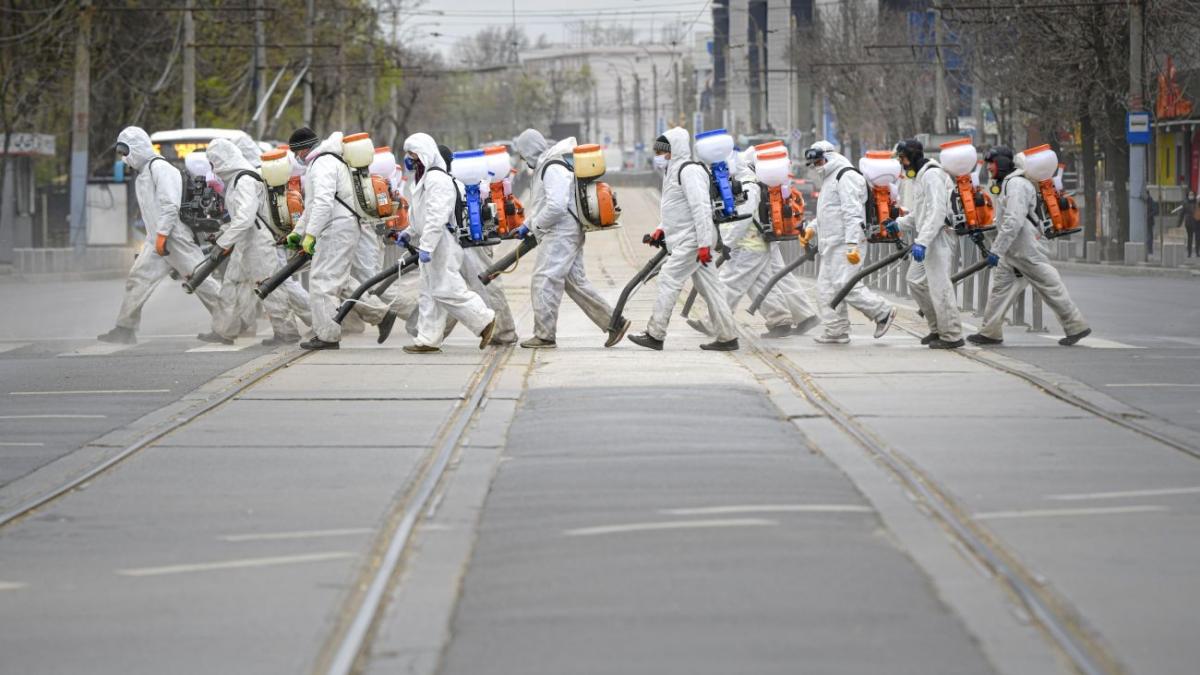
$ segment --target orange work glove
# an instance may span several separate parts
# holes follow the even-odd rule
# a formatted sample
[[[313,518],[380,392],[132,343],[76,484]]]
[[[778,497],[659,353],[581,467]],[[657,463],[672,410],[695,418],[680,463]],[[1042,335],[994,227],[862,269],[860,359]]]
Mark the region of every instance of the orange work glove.
[[[169,254],[167,247],[168,235],[159,233],[156,237],[155,244],[155,252],[161,256],[165,256]]]
[[[857,247],[852,247],[847,251],[846,256],[848,262],[852,265],[858,265],[861,261],[861,257]]]

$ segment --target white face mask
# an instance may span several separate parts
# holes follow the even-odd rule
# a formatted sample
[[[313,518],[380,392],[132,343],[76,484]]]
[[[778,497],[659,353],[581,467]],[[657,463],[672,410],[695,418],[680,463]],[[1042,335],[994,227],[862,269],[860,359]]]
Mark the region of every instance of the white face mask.
[[[654,169],[660,173],[665,174],[669,165],[670,161],[665,155],[654,155],[653,161]]]

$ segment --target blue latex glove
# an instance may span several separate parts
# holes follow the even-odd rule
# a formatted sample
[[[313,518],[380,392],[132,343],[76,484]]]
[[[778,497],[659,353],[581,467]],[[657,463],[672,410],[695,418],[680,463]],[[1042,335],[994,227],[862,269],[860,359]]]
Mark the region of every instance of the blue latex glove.
[[[896,221],[893,219],[888,221],[883,224],[888,234],[892,236],[896,236],[900,234],[900,229]]]
[[[994,253],[989,253],[986,259],[987,266],[990,268],[995,268],[998,264],[1000,259],[999,256]]]
[[[522,239],[526,238],[529,234],[529,228],[523,224],[514,231],[514,237],[518,239]]]
[[[926,246],[919,244],[913,244],[911,248],[912,257],[915,262],[923,263],[926,253]]]
[[[418,250],[418,259],[420,263],[425,264],[430,263],[432,259],[431,253],[424,250]]]
[[[396,245],[402,248],[407,248],[410,242],[411,236],[410,232],[404,231],[399,234],[396,239]]]

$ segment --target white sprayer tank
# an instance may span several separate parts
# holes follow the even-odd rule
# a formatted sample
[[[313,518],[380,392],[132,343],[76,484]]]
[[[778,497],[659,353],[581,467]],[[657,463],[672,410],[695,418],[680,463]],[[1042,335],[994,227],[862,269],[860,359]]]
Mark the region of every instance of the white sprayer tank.
[[[260,155],[261,165],[260,172],[267,185],[271,187],[278,187],[286,184],[291,176],[293,167],[287,150],[277,149]]]
[[[869,184],[874,187],[894,184],[898,181],[902,168],[899,161],[888,151],[869,151],[859,161],[859,169]]]
[[[390,178],[393,174],[396,168],[396,159],[389,146],[383,146],[375,149],[374,157],[368,168],[369,174]]]
[[[487,179],[489,183],[493,183],[502,181],[509,176],[512,167],[510,157],[507,148],[502,145],[483,147],[486,169],[488,174]]]
[[[368,167],[374,159],[374,146],[368,134],[364,132],[343,137],[343,150],[342,155],[347,164],[355,169]]]
[[[1036,182],[1040,182],[1052,178],[1058,169],[1058,157],[1049,145],[1041,145],[1024,151],[1015,158],[1015,163],[1019,168],[1023,168],[1027,176]]]
[[[488,177],[488,167],[483,150],[468,150],[454,153],[451,168],[452,175],[467,185],[476,185]]]
[[[978,159],[975,147],[967,137],[941,144],[940,149],[939,163],[951,176],[956,177],[966,175],[975,170]]]
[[[700,133],[696,135],[695,149],[697,157],[701,161],[709,164],[726,161],[734,148],[734,138],[723,129],[717,129]]]
[[[783,151],[776,151],[758,154],[755,163],[755,171],[757,179],[769,187],[781,186],[787,183],[790,168],[787,153]]]

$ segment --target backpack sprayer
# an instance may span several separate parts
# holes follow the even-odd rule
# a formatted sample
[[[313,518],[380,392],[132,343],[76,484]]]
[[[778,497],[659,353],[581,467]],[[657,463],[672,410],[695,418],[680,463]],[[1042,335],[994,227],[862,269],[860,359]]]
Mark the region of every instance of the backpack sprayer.
[[[370,168],[375,160],[375,147],[367,133],[357,133],[344,137],[341,158],[350,170],[357,214],[373,219],[385,220],[396,214],[396,206],[392,199],[390,185],[386,177],[372,173]],[[394,157],[392,167],[394,171]]]
[[[731,177],[727,160],[734,147],[734,138],[724,129],[717,129],[696,134],[695,146],[696,156],[709,167],[710,181],[710,195],[713,206],[713,219],[717,224],[750,218],[752,214],[739,214],[736,206],[745,203],[747,196],[739,182]]]
[[[217,189],[216,181],[210,181],[209,168],[205,154],[202,150],[189,154],[185,159],[185,168],[182,172],[182,193],[180,207],[178,212],[180,221],[192,231],[197,242],[211,241],[228,219],[223,200]]]
[[[489,176],[489,167],[483,149],[454,152],[450,170],[451,175],[465,185],[465,197],[461,206],[456,208],[457,212],[455,220],[451,224],[462,247],[491,246],[498,244],[501,240],[496,232],[485,226],[483,204],[480,187],[480,183]]]
[[[1051,239],[1069,235],[1081,231],[1079,223],[1079,212],[1073,197],[1063,192],[1061,181],[1061,167],[1058,163],[1057,156],[1049,145],[1042,145],[1024,151],[1014,158],[1015,165],[1024,170],[1026,175],[1037,186],[1037,219],[1030,218],[1039,229],[1044,236]]]
[[[576,185],[575,199],[583,229],[588,232],[614,229],[619,226],[621,212],[616,195],[609,184],[598,180],[606,173],[606,162],[601,146],[596,144],[578,145],[573,152],[573,169]]]
[[[781,140],[755,146],[755,175],[762,187],[767,199],[760,199],[758,210],[759,232],[767,242],[797,240],[800,236],[800,229],[805,209],[803,197],[789,185],[790,163],[787,151]]]
[[[304,206],[299,177],[292,177],[292,163],[287,149],[278,149],[261,155],[260,174],[267,189],[267,209],[269,216],[265,223],[277,245],[282,245],[301,217]]]
[[[377,235],[393,240],[404,230],[409,226],[409,205],[407,200],[399,194],[399,190],[393,190],[390,178],[396,173],[396,159],[389,146],[382,146],[374,149],[374,157],[367,171],[373,176],[381,177],[385,179],[394,207],[392,215],[377,223],[375,229]]]
[[[954,179],[955,186],[951,196],[950,224],[955,233],[960,236],[976,234],[994,230],[994,208],[990,197],[977,183],[977,173],[978,161],[976,149],[967,137],[941,144],[939,162],[944,170]]]
[[[525,216],[523,204],[512,194],[511,161],[507,148],[502,145],[482,148],[487,170],[488,195],[484,203],[484,218],[489,229],[502,239],[512,238],[517,229],[524,224]]]

